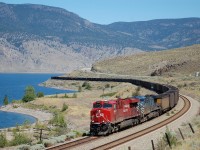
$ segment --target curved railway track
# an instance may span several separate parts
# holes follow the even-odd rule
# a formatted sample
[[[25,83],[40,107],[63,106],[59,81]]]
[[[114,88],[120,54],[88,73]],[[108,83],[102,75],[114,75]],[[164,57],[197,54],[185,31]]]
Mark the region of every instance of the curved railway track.
[[[98,137],[86,137],[84,138],[70,142],[60,144],[60,145],[53,146],[45,149],[48,150],[64,150],[69,149],[75,147],[80,144],[84,144],[88,143],[92,141],[94,141],[98,139]]]
[[[191,105],[189,100],[185,97],[182,95],[180,95],[180,98],[182,98],[184,102],[184,107],[177,113],[173,116],[163,121],[156,124],[145,129],[132,134],[121,138],[112,142],[110,142],[92,149],[95,150],[99,150],[110,149],[125,143],[142,136],[149,133],[166,125],[174,121],[186,113],[189,109]],[[49,150],[61,150],[75,148],[78,146],[93,142],[94,142],[100,138],[97,137],[88,137],[81,139],[71,142],[66,143],[51,147],[47,148]],[[103,138],[102,136],[101,138]]]
[[[149,133],[166,125],[174,121],[186,113],[189,109],[191,105],[190,101],[185,97],[182,95],[179,96],[183,99],[184,103],[184,106],[178,113],[171,117],[161,122],[159,122],[159,123],[145,129],[135,133],[127,136],[125,137],[123,137],[115,141],[108,143],[105,144],[92,149],[93,150],[101,150],[110,149],[120,145],[137,138]]]

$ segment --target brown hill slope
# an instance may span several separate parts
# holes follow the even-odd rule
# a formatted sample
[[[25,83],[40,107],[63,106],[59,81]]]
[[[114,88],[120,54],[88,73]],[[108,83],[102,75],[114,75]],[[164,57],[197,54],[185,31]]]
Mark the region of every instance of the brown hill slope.
[[[163,51],[156,52],[140,53],[140,54],[121,57],[119,57],[112,59],[101,61],[94,64],[92,68],[92,71],[96,71],[101,72],[117,74],[125,74],[138,76],[139,75],[150,75],[154,76],[159,75],[171,75],[169,76],[178,75],[188,75],[192,74],[193,76],[196,72],[200,72],[200,45],[193,45],[193,46]]]

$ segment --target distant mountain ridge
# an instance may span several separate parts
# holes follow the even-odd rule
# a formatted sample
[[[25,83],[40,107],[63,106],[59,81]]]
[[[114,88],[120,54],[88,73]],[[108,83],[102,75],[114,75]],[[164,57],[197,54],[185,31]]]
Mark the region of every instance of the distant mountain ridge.
[[[200,43],[200,18],[184,18],[182,19],[162,19],[147,21],[132,22],[128,23],[122,22],[115,23],[108,25],[110,29],[111,29],[118,32],[127,33],[131,35],[132,35],[132,40],[135,39],[136,41],[144,39],[148,45],[148,46],[147,50],[160,49],[168,49],[180,47],[184,47],[186,46]]]
[[[94,61],[121,55],[127,55],[144,51],[161,50],[186,46],[200,43],[200,18],[171,19],[155,20],[139,22],[118,22],[107,25],[96,24],[84,19],[73,13],[61,8],[51,7],[42,5],[24,4],[10,4],[0,3],[0,72],[65,72],[84,67],[90,67]],[[6,68],[4,64],[10,64]]]

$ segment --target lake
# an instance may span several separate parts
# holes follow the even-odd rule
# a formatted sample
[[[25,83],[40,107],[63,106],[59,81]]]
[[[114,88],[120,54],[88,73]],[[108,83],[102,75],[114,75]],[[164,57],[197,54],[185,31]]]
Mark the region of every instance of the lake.
[[[6,94],[8,97],[10,103],[13,100],[18,100],[22,99],[26,87],[29,86],[33,86],[35,90],[36,94],[38,92],[42,92],[46,95],[56,94],[63,93],[71,93],[75,91],[69,90],[62,90],[51,88],[44,87],[37,85],[47,80],[53,76],[57,76],[61,74],[28,74],[8,73],[0,73],[0,106],[4,105],[3,104],[3,100]],[[15,113],[4,112],[0,111],[0,128],[12,127],[14,126],[22,124],[27,120],[32,123],[36,121],[37,120],[33,117],[26,115],[19,114]]]

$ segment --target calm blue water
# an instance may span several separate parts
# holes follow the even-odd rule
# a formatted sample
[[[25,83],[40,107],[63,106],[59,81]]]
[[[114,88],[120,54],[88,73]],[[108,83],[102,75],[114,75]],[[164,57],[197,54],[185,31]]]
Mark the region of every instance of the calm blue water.
[[[29,121],[29,123],[33,123],[37,120],[34,117],[26,115],[19,114],[17,113],[6,112],[0,111],[0,129],[3,128],[15,127],[16,125],[20,125],[24,123],[25,121]]]
[[[38,84],[43,82],[47,80],[53,76],[57,76],[60,74],[14,74],[0,73],[0,106],[2,106],[5,95],[7,95],[10,103],[13,100],[17,100],[22,99],[26,87],[29,86],[33,86],[35,90],[36,94],[38,92],[42,92],[46,95],[53,94],[66,93],[70,93],[75,91],[67,90],[60,90],[52,88],[49,88],[38,86]],[[2,128],[16,126],[16,124],[22,124],[25,122],[24,121],[28,120],[32,123],[35,122],[35,118],[34,118],[30,116],[13,113],[4,112],[0,111],[0,128]]]

